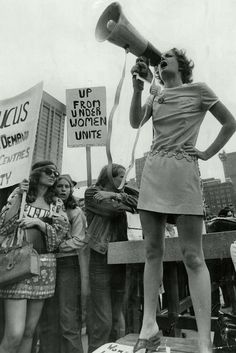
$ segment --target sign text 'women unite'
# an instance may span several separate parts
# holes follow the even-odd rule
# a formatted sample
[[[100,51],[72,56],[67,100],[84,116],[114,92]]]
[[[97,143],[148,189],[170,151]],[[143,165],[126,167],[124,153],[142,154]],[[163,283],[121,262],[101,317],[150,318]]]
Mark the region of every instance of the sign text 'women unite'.
[[[106,99],[106,92],[105,87],[86,87],[88,88],[70,89],[66,90],[66,101],[67,123],[67,143],[68,147],[97,146],[106,145],[107,133]]]

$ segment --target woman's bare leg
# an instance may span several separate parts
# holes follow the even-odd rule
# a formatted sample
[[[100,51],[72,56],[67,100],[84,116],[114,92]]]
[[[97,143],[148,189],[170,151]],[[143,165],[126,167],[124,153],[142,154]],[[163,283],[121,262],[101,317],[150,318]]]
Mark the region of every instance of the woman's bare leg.
[[[145,211],[140,211],[140,216],[145,242],[145,250],[146,256],[144,272],[144,312],[142,326],[139,338],[149,338],[159,331],[159,329],[156,320],[156,315],[160,286],[162,282],[163,270],[164,239],[165,230],[166,216],[162,214]]]
[[[4,334],[3,339],[0,346],[0,353],[14,353],[18,352],[18,349],[22,339],[25,327],[26,314],[27,306],[27,301],[24,299],[21,300],[17,299],[4,299],[5,322]]]
[[[205,262],[202,247],[202,234],[203,218],[200,216],[188,215],[190,216],[179,216],[177,220],[177,225],[181,249],[183,255],[184,261],[188,276],[190,293],[193,305],[198,328],[200,353],[207,353],[212,352],[210,331],[211,323],[211,286],[209,273]]]
[[[35,330],[41,314],[44,303],[44,300],[28,300],[27,307],[27,312],[25,324],[25,328],[19,350],[17,353],[30,353],[31,351],[32,343]]]

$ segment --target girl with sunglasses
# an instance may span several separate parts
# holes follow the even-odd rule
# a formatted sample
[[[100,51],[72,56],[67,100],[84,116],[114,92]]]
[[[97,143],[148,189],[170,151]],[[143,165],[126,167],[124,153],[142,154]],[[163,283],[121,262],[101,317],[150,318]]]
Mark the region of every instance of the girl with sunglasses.
[[[40,320],[40,353],[83,353],[83,348],[81,338],[82,320],[81,313],[81,289],[83,289],[84,280],[81,281],[88,272],[88,266],[86,266],[85,250],[87,242],[86,231],[86,221],[85,216],[72,194],[73,194],[75,184],[68,173],[58,177],[55,187],[58,195],[63,201],[70,224],[70,229],[66,238],[62,241],[56,254],[57,262],[56,288],[54,297],[47,299],[44,306],[42,316]]]
[[[66,236],[69,226],[68,218],[65,212],[63,203],[56,195],[54,185],[59,174],[55,165],[49,161],[42,161],[33,165],[29,180],[24,180],[13,192],[10,196],[6,205],[2,210],[0,214],[0,245],[6,248],[19,227],[24,231],[27,240],[32,243],[39,254],[40,260],[40,275],[6,286],[0,289],[0,298],[4,298],[5,314],[5,327],[4,336],[0,345],[0,353],[30,353],[31,349],[33,336],[44,304],[44,300],[54,295],[55,287],[56,265],[55,251]],[[21,203],[22,195],[25,191],[27,192],[26,201],[23,218],[18,220],[19,211]]]

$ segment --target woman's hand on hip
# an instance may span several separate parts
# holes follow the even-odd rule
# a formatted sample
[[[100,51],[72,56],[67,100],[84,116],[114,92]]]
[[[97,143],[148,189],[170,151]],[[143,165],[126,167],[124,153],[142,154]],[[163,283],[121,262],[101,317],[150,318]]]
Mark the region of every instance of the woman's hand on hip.
[[[197,158],[205,161],[208,160],[208,156],[207,156],[206,152],[203,151],[203,152],[199,150],[195,147],[192,145],[185,145],[184,147],[184,151],[188,154],[192,156],[198,157]]]

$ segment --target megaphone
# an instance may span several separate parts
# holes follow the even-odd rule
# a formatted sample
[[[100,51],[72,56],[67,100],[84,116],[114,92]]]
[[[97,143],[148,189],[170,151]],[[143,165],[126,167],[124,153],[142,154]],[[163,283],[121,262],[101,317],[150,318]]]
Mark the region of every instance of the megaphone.
[[[161,52],[155,48],[152,44],[139,34],[139,33],[130,23],[124,15],[122,11],[121,5],[117,2],[113,2],[106,8],[100,17],[97,24],[95,31],[95,35],[96,39],[100,42],[107,40],[116,45],[128,50],[133,54],[138,57],[143,56],[150,60],[150,65],[155,66],[159,64],[161,57]]]

